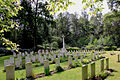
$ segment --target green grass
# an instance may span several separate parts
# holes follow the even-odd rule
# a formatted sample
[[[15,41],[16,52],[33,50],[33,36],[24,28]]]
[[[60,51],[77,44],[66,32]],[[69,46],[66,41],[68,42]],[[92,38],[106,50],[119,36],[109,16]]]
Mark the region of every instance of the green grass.
[[[76,67],[78,68],[73,68],[73,69],[58,73],[56,73],[52,75],[41,78],[35,79],[38,80],[81,80],[82,77],[81,76],[82,71],[81,73],[82,68],[80,67]],[[117,55],[110,56],[112,55],[109,54],[104,54],[105,56],[110,57],[110,68],[115,70],[118,72],[114,72],[110,75],[112,76],[107,77],[107,79],[105,80],[120,80],[120,63],[117,62]],[[5,80],[6,78],[6,74],[7,73],[3,72],[4,67],[4,63],[2,62],[6,59],[9,59],[10,56],[3,56],[5,57],[0,57],[0,80]],[[15,77],[18,78],[24,78],[26,74],[25,71],[25,69],[21,70],[16,70],[15,73]],[[34,76],[37,74],[45,72],[44,71],[44,67],[42,66],[38,66],[40,67],[34,67],[33,70]],[[100,63],[99,59],[96,63],[96,73],[97,75],[100,71]],[[62,67],[68,66],[68,63],[66,62],[64,62],[60,64]],[[51,64],[50,66],[50,70],[55,70],[55,64]],[[90,63],[88,66],[89,75],[90,77]],[[33,65],[40,64],[38,63],[34,63]],[[90,58],[86,57],[86,58],[90,60]],[[80,62],[80,59],[79,60]]]

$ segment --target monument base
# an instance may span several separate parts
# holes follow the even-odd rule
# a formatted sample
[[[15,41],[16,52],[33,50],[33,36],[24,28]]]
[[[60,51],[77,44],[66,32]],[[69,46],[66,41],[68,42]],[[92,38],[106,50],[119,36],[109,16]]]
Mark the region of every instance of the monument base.
[[[66,53],[68,51],[64,48],[62,48],[61,52]]]

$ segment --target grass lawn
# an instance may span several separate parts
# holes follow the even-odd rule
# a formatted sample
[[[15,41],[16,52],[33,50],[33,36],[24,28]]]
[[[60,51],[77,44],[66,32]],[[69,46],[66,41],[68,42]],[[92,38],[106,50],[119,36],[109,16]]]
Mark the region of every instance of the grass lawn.
[[[73,68],[73,69],[58,73],[56,73],[52,75],[41,78],[35,79],[38,80],[81,80],[82,77],[81,76],[82,71],[81,73],[82,68],[80,67],[76,67],[78,68]],[[110,58],[110,68],[116,70],[116,72],[114,72],[110,75],[112,76],[107,77],[107,79],[105,80],[120,80],[120,63],[117,62],[117,55],[112,55],[112,57],[109,53],[111,52],[106,52],[109,54],[104,54],[104,56],[106,56]],[[10,56],[3,56],[5,57],[0,57],[0,80],[5,80],[6,74],[7,73],[3,72],[4,67],[3,63],[4,65],[3,61],[6,59],[9,59]],[[18,78],[22,78],[22,77],[24,78],[26,74],[25,73],[25,69],[21,70],[19,70],[15,71],[15,77]],[[44,71],[44,67],[42,66],[38,66],[40,67],[34,67],[33,70],[34,75],[41,73],[45,72]],[[96,73],[97,75],[100,71],[100,63],[99,59],[96,63]],[[67,62],[64,62],[60,64],[62,67],[68,66]],[[55,68],[55,64],[51,64],[50,66],[50,70],[54,70]],[[88,66],[89,72],[89,77],[90,75],[90,63]],[[38,64],[36,63],[32,65]]]

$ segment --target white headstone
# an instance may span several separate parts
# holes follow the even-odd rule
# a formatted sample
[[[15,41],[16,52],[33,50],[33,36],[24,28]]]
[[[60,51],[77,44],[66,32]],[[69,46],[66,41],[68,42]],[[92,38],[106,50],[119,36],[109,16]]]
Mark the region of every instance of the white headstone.
[[[40,59],[40,63],[43,64],[43,57],[41,55]]]
[[[25,56],[23,52],[22,55],[23,58]]]
[[[4,60],[4,68],[9,65],[10,65],[10,60],[8,59],[6,60]]]
[[[44,56],[44,60],[47,60],[47,56],[45,54]]]
[[[17,58],[15,61],[15,63],[16,67],[20,67],[20,60]]]
[[[14,51],[13,56],[16,57],[16,53]]]
[[[30,63],[31,61],[31,59],[29,57],[25,57],[25,59],[26,63]]]
[[[32,62],[33,62],[37,61],[35,60],[35,56],[32,56],[31,58]]]
[[[10,57],[10,64],[14,64],[14,57]]]

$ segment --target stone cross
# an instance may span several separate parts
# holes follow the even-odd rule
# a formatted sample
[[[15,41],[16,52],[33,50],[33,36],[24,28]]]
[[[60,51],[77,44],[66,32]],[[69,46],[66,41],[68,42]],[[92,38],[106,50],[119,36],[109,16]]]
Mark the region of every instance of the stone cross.
[[[65,49],[65,45],[64,38],[66,36],[62,35],[63,41],[63,49]]]

